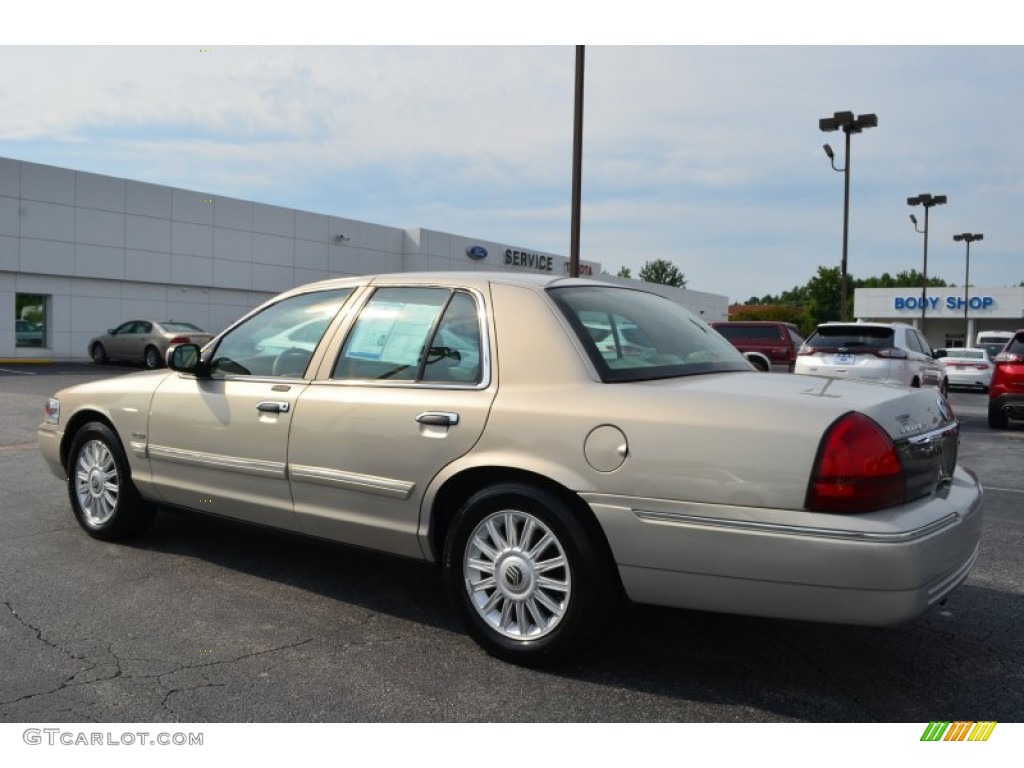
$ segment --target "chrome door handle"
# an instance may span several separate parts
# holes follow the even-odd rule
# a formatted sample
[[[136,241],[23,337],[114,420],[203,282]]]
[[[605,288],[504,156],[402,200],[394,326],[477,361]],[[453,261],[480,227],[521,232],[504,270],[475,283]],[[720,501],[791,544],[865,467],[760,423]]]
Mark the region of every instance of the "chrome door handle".
[[[257,410],[262,412],[277,413],[287,413],[290,409],[290,403],[281,401],[261,401],[256,405]]]
[[[459,414],[451,412],[425,412],[416,416],[416,421],[425,425],[449,427],[459,424]]]

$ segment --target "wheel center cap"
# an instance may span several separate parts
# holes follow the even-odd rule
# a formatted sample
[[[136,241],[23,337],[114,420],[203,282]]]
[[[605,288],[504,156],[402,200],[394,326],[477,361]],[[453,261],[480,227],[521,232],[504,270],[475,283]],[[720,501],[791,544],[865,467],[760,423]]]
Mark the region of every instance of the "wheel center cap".
[[[512,598],[522,599],[532,592],[534,585],[534,576],[533,569],[527,561],[517,556],[512,556],[505,559],[499,568],[499,581],[503,592]]]
[[[91,494],[98,497],[102,494],[104,483],[102,472],[98,469],[95,469],[90,472],[89,481],[89,489]]]

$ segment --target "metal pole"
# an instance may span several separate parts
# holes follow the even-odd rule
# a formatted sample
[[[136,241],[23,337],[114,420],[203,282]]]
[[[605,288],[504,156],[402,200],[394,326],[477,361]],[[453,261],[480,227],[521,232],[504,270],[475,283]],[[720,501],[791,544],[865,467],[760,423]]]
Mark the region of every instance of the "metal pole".
[[[964,347],[974,346],[969,342],[970,334],[969,332],[970,328],[968,313],[969,285],[969,272],[971,239],[965,238],[966,244],[966,265],[965,274],[964,297],[964,308],[965,332]]]
[[[573,138],[573,166],[570,258],[569,273],[571,277],[579,277],[581,173],[582,155],[584,76],[584,46],[578,45],[576,49],[574,127]]]
[[[922,335],[926,336],[925,328],[926,318],[927,294],[927,266],[928,244],[929,216],[930,205],[924,204],[925,216],[924,237],[923,274],[921,320],[921,325],[920,330]]]
[[[844,129],[845,135],[845,155],[844,188],[843,236],[841,270],[841,293],[840,320],[845,322],[847,318],[846,312],[847,308],[848,283],[847,272],[848,240],[850,181],[850,151],[851,133],[848,127]]]

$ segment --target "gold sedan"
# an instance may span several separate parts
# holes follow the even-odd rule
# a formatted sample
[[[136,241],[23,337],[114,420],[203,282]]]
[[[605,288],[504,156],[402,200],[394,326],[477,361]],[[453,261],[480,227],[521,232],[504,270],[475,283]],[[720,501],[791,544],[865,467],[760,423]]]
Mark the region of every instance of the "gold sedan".
[[[554,662],[599,637],[618,597],[674,607],[875,626],[910,620],[943,599],[967,577],[979,550],[982,490],[975,476],[957,464],[959,426],[941,392],[819,377],[760,375],[730,343],[679,304],[643,290],[587,280],[531,275],[437,273],[337,279],[290,290],[253,311],[207,345],[183,343],[168,353],[169,371],[152,371],[71,387],[50,398],[37,437],[43,457],[68,488],[73,513],[86,532],[99,539],[124,539],[147,529],[159,505],[186,508],[438,563],[455,607],[475,639],[490,653],[520,664]]]

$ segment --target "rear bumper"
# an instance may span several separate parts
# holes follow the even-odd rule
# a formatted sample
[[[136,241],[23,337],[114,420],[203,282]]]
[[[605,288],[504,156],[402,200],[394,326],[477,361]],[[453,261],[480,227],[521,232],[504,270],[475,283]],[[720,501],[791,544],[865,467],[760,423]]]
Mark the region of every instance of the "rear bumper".
[[[960,467],[942,494],[885,511],[860,515],[836,515],[585,495],[608,537],[627,594],[633,601],[693,609],[792,619],[865,625],[890,625],[914,618],[944,597],[967,577],[977,557],[982,525],[980,484],[971,473]]]
[[[1012,418],[1019,419],[1024,419],[1024,393],[1010,393],[1003,394],[990,398],[989,405],[990,410],[1004,413]]]

